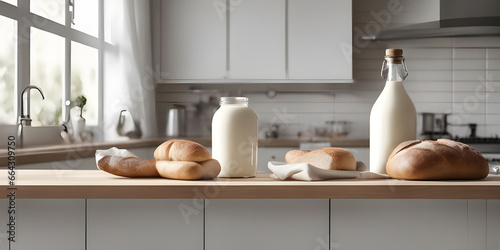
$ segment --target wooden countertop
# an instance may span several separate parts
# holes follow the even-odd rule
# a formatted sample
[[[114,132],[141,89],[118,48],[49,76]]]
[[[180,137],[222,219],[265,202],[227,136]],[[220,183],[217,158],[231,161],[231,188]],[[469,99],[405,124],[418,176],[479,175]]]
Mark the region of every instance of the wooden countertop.
[[[172,138],[152,138],[148,139],[135,139],[123,141],[71,144],[26,148],[20,148],[15,150],[16,156],[16,161],[17,165],[24,164],[46,162],[58,161],[62,160],[93,157],[96,150],[103,149],[107,149],[113,147],[123,148],[125,149],[147,147],[156,147],[165,141]],[[264,139],[259,141],[259,147],[299,147],[301,142],[306,142],[298,139]],[[369,139],[333,139],[329,141],[331,145],[337,147],[369,147]],[[0,166],[7,166],[8,162],[8,153],[6,149],[0,149]],[[187,138],[186,139],[195,141],[207,147],[211,146],[211,138]],[[306,141],[309,142],[316,142],[314,141]]]
[[[130,178],[118,177],[99,170],[16,170],[16,198],[74,198],[78,199],[97,198],[142,198],[161,199],[165,198],[200,199],[206,198],[211,199],[322,199],[428,199],[500,199],[500,175],[490,175],[483,180],[469,181],[408,181],[391,179],[379,180],[359,180],[351,179],[309,182],[301,181],[281,181],[270,178],[268,172],[259,172],[257,178],[233,179],[220,179],[197,181],[186,181],[157,178]],[[6,199],[10,187],[7,183],[7,170],[0,170],[0,198]]]

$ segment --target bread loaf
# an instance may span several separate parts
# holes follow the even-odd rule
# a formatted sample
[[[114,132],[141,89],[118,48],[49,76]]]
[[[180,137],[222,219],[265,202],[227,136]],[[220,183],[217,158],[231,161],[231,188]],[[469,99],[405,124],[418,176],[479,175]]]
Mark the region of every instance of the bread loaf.
[[[219,162],[218,161],[214,159],[211,159],[200,163],[202,170],[202,177],[201,175],[200,179],[212,179],[216,177],[217,177],[221,170],[221,166]]]
[[[307,150],[292,150],[287,152],[285,156],[285,160],[287,164],[300,163],[307,163],[319,168],[330,170],[356,170],[356,161],[352,153],[347,150],[340,148],[332,147],[323,148],[311,151]]]
[[[205,147],[198,143],[192,141],[186,140],[173,139],[167,141],[163,143],[157,147],[154,153],[154,159],[161,161],[184,161],[201,162],[206,161],[212,158],[210,154]]]
[[[481,179],[486,177],[489,172],[489,165],[482,155],[475,149],[463,143],[445,139],[439,139],[436,141],[427,140],[423,141],[407,141],[400,144],[395,148],[389,157],[386,166],[387,173],[391,178],[414,180],[435,180],[458,179]]]
[[[156,167],[161,177],[172,179],[191,180],[196,180],[202,178],[202,168],[200,164],[195,162],[183,161],[156,161]]]
[[[106,156],[98,161],[98,168],[104,171],[115,175],[127,177],[156,177],[160,176],[157,170],[156,166],[156,162],[153,160],[147,160],[135,157]]]
[[[169,140],[157,147],[154,153],[155,160],[147,160],[135,157],[105,156],[98,161],[98,168],[109,173],[126,177],[161,177],[173,179],[193,180],[200,179],[211,179],[216,177],[221,171],[221,167],[218,161],[212,158],[209,152],[201,145],[195,142],[184,140]]]

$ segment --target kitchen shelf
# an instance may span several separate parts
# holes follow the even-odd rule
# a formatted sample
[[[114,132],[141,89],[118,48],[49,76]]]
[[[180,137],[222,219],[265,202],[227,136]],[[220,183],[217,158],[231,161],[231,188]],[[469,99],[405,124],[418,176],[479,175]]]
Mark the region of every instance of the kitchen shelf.
[[[6,199],[10,188],[16,188],[16,198],[24,198],[57,199],[61,198],[72,199],[111,199],[115,198],[124,199],[269,199],[500,199],[500,175],[490,175],[483,180],[467,181],[408,181],[392,179],[376,180],[362,180],[350,179],[308,182],[304,181],[281,181],[270,178],[268,172],[258,172],[257,178],[239,178],[231,179],[219,178],[212,180],[187,181],[158,178],[128,178],[115,176],[99,170],[16,170],[16,186],[7,186],[7,170],[0,170],[0,180],[5,180],[0,183],[0,198]]]

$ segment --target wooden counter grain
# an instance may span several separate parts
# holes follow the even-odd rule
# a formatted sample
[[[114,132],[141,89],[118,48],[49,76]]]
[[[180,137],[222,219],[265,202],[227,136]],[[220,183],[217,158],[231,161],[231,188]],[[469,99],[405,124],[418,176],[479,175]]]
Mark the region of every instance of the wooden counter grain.
[[[269,177],[269,173],[259,172],[257,178],[223,179],[196,181],[186,181],[157,178],[130,178],[118,177],[99,170],[16,170],[16,198],[74,198],[78,199],[97,198],[136,198],[161,199],[165,198],[202,199],[335,199],[500,199],[500,176],[491,175],[482,180],[470,181],[407,181],[391,179],[381,180],[361,180],[349,179],[311,182],[299,181],[278,181]],[[12,187],[7,185],[7,170],[0,170],[0,198],[4,199]]]

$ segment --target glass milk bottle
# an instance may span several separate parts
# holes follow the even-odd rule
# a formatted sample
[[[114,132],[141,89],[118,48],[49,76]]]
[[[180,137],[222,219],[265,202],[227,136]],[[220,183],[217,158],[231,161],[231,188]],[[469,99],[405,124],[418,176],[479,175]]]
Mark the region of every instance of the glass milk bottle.
[[[388,158],[396,146],[404,141],[416,139],[416,110],[412,101],[405,90],[403,83],[408,74],[403,55],[402,49],[387,49],[381,72],[382,77],[387,80],[385,86],[372,108],[370,116],[370,171],[378,173],[386,174],[386,165]]]
[[[221,171],[218,177],[252,177],[256,176],[257,162],[258,136],[258,120],[254,111],[248,107],[248,97],[221,97],[220,108],[214,113],[212,124],[212,157],[221,163]]]

